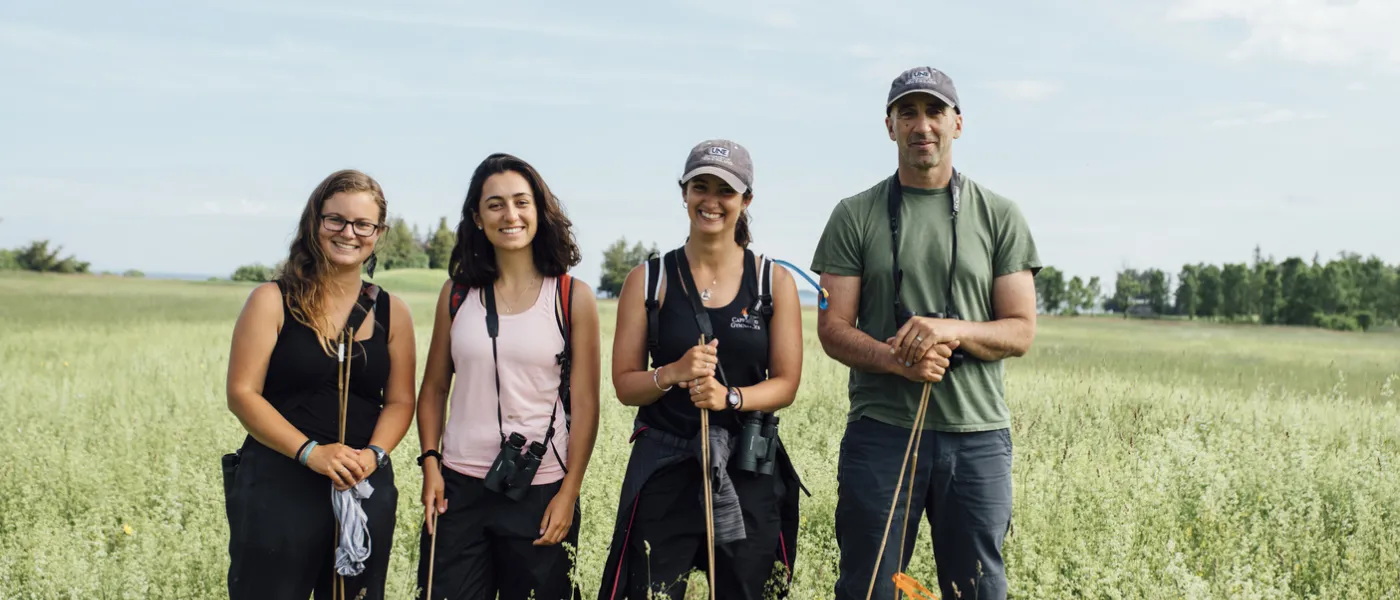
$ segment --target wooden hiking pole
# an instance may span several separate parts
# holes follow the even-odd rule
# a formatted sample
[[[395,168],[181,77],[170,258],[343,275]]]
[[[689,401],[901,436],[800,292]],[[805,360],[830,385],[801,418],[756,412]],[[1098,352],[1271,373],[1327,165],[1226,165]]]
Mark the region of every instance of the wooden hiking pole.
[[[709,409],[701,407],[701,416],[702,476],[704,494],[705,516],[707,536],[709,594],[710,600],[715,600],[716,595],[715,584],[715,541],[711,487],[709,440]],[[705,344],[704,335],[700,336],[700,346]]]
[[[426,588],[425,600],[431,600],[432,594],[433,575],[435,563],[435,547],[437,528],[438,514],[434,507],[430,514],[430,527],[432,531],[431,535],[428,577],[427,590]]]
[[[910,459],[910,454],[923,428],[923,424],[927,409],[931,390],[931,382],[925,382],[923,388],[920,404],[916,414],[915,423],[912,429],[893,495],[882,540],[872,569],[872,573],[867,593],[865,600],[871,600],[875,584],[879,576],[880,566],[884,550],[889,538],[889,530],[893,520],[893,516],[898,504],[898,500]],[[903,540],[907,532],[907,527],[901,537]],[[901,574],[897,564],[896,576]],[[902,551],[903,543],[901,543],[901,563],[902,561]],[[897,588],[896,593],[896,600],[899,592]]]
[[[915,440],[913,448],[913,455],[910,461],[909,479],[899,550],[899,561],[894,578],[897,588],[894,594],[894,600],[899,600],[900,591],[917,600],[932,597],[932,593],[902,571],[904,563],[904,553],[907,542],[908,524],[913,505],[912,500],[917,472],[917,465],[927,409],[927,397],[931,390],[930,385],[925,383],[925,396],[921,403],[922,412],[915,424]],[[918,595],[921,591],[925,595]]]
[[[347,351],[353,351],[353,332],[343,331],[339,341],[338,354],[338,397],[339,405],[338,428],[338,440],[342,446],[345,442],[345,436],[348,402],[348,394],[350,374],[350,361],[346,355]],[[336,572],[333,581],[332,596],[340,600],[344,600],[345,592],[345,584],[343,576]],[[332,569],[335,569],[334,553],[338,552],[341,528],[342,524],[337,516],[334,533],[335,539],[333,554]]]

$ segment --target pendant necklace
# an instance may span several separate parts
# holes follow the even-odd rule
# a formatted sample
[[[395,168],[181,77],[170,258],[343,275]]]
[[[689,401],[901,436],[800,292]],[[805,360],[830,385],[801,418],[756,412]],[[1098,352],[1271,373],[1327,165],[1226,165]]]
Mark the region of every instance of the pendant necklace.
[[[707,287],[702,291],[701,296],[702,301],[705,302],[709,301],[711,296],[711,288]],[[717,279],[711,281],[713,286],[717,285]]]

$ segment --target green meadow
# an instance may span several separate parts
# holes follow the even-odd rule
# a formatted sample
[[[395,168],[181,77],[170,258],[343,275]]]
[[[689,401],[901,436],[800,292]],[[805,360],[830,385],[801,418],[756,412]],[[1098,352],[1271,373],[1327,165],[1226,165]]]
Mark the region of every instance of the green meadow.
[[[1008,392],[1014,416],[1015,520],[1006,545],[1011,593],[1014,598],[1380,598],[1400,596],[1400,335],[1132,320],[1113,317],[1042,318],[1032,353],[1008,364]],[[245,433],[225,405],[224,386],[230,331],[251,284],[0,274],[0,548],[0,598],[223,598],[228,544],[218,457],[238,446]],[[833,536],[836,458],[844,423],[846,370],[823,354],[815,334],[816,312],[808,311],[802,391],[782,422],[784,438],[813,497],[802,499],[803,517],[793,599],[829,598],[839,555]],[[634,412],[614,400],[607,373],[615,306],[603,302],[602,426],[584,491],[578,579],[588,596],[596,593],[610,535]],[[388,597],[407,598],[413,593],[421,505],[415,428],[393,453],[400,499]],[[383,272],[378,281],[412,307],[421,357],[425,356],[440,271]],[[926,525],[910,573],[933,589],[935,569]]]

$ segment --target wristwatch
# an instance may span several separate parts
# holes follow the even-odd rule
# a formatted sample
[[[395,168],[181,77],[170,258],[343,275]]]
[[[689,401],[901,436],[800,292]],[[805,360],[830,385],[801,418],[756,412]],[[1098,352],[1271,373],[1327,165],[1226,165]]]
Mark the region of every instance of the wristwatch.
[[[389,458],[386,452],[380,447],[374,445],[370,445],[366,447],[373,451],[376,455],[377,468],[384,468],[389,463]]]
[[[729,408],[736,410],[739,410],[742,406],[742,395],[737,387],[730,387],[726,397]]]

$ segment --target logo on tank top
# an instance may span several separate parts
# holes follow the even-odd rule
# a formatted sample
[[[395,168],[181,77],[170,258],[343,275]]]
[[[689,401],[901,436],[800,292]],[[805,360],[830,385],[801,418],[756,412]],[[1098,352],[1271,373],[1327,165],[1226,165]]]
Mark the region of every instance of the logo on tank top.
[[[731,329],[748,329],[758,331],[762,329],[761,322],[757,316],[750,314],[746,306],[741,312],[741,316],[732,318],[731,321]]]

